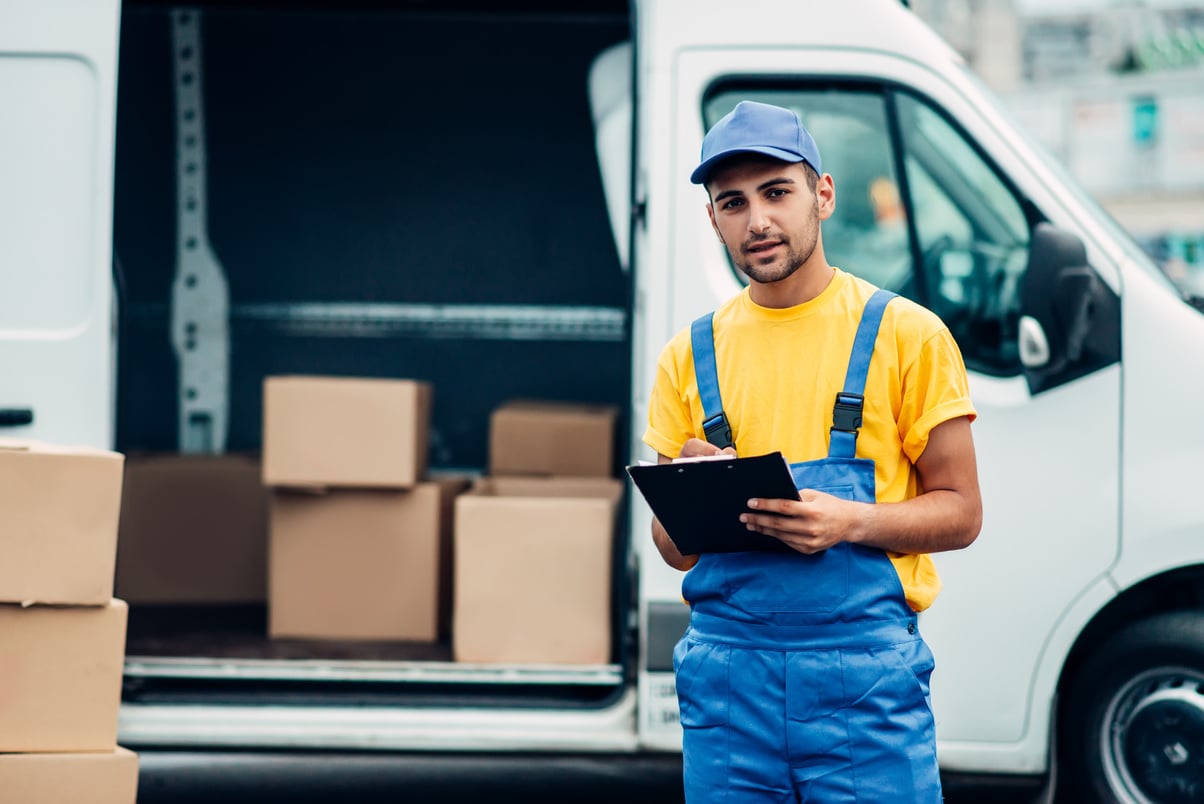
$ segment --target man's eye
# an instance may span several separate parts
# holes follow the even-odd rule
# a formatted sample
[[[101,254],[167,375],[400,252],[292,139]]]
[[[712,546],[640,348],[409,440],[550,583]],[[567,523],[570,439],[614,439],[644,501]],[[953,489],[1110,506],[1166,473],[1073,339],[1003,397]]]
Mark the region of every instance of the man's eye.
[[[771,189],[768,193],[768,197],[773,198],[779,197],[783,196],[787,194],[787,190],[780,188]]]
[[[723,204],[722,208],[726,210],[738,208],[743,203],[742,199],[730,199]]]

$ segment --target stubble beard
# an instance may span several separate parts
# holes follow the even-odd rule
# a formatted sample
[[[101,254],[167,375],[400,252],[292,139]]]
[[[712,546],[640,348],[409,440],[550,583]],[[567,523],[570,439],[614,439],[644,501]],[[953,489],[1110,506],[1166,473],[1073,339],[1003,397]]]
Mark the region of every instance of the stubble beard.
[[[767,284],[782,281],[796,272],[810,257],[814,250],[814,245],[804,253],[797,251],[787,243],[783,243],[786,247],[784,264],[772,263],[768,265],[756,264],[749,259],[746,251],[742,247],[740,255],[733,255],[733,259],[740,265],[742,271],[752,280],[761,284]],[[743,256],[746,260],[741,264],[738,259]]]
[[[785,235],[764,237],[748,240],[741,244],[738,250],[729,248],[733,262],[753,281],[762,284],[768,284],[782,281],[797,272],[812,256],[818,243],[818,200],[809,226],[800,233],[803,241],[801,247],[796,249]],[[748,249],[760,242],[773,239],[781,240],[785,248],[784,263],[773,262],[767,265],[757,264]]]

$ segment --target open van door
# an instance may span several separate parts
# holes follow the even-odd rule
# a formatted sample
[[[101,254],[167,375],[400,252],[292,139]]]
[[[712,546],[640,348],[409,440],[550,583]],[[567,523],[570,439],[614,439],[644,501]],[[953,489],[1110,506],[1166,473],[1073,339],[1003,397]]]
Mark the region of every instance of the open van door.
[[[119,0],[9,0],[0,6],[0,106],[5,112],[0,138],[0,435],[108,447],[113,442],[113,283],[111,269],[112,191]]]

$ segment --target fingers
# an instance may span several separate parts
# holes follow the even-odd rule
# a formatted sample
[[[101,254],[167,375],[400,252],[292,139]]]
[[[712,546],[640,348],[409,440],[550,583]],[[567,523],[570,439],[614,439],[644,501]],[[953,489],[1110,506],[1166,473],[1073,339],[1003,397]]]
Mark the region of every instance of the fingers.
[[[783,535],[797,532],[797,528],[788,528],[782,526],[790,524],[791,520],[776,516],[757,516],[749,514],[742,514],[739,520],[751,530],[779,537]]]
[[[840,542],[850,540],[851,527],[864,504],[839,499],[828,494],[810,489],[800,490],[798,499],[752,498],[747,503],[751,511],[741,515],[740,520],[749,530],[776,538],[797,552],[808,554],[818,553]]]
[[[799,500],[793,500],[766,498],[755,498],[748,500],[747,504],[750,509],[781,515],[797,515]]]
[[[746,515],[741,518],[749,531],[776,538],[795,551],[805,554],[814,554],[824,550],[832,545],[820,537],[778,527],[782,521],[776,517],[754,517]]]
[[[706,441],[695,438],[691,438],[686,441],[681,450],[679,457],[694,457],[714,455],[722,452],[718,447]]]
[[[757,519],[742,515],[741,520],[746,526],[747,530],[779,538],[788,534],[786,531],[762,519]]]
[[[754,532],[777,539],[788,547],[797,552],[810,555],[821,552],[831,546],[817,537],[802,534],[767,525],[750,523],[746,526],[750,532]]]
[[[678,457],[684,458],[691,457],[703,457],[721,454],[737,457],[736,449],[730,446],[722,449],[711,443],[697,438],[691,438],[686,441],[681,450]]]
[[[740,521],[748,526],[750,530],[755,530],[777,537],[789,533],[796,533],[805,526],[801,519],[805,513],[800,502],[796,500],[753,498],[748,501],[748,507],[758,513],[745,513],[740,516]]]

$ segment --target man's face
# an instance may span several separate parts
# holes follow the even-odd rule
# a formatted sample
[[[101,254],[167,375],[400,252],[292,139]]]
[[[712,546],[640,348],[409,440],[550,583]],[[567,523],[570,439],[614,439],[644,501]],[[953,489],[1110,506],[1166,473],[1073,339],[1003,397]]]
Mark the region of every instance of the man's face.
[[[792,275],[813,256],[820,237],[820,222],[831,216],[834,206],[834,195],[830,175],[821,176],[816,189],[809,187],[807,171],[801,163],[786,163],[766,157],[749,156],[732,159],[720,165],[713,173],[707,187],[712,200],[708,207],[708,213],[715,230],[727,248],[735,265],[755,282],[768,283],[780,281]]]

